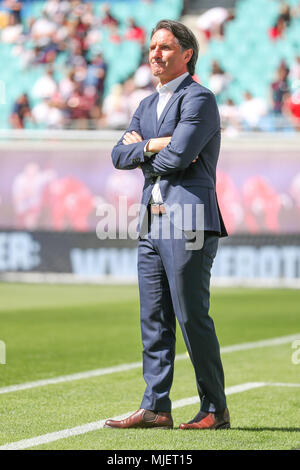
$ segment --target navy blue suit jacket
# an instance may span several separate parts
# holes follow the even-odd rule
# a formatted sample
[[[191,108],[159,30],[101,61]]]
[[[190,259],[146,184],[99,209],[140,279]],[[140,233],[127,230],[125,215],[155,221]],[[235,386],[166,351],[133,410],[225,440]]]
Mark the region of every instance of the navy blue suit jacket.
[[[188,204],[195,208],[197,204],[204,204],[204,230],[214,231],[225,237],[227,234],[219,208],[216,193],[216,167],[219,155],[220,145],[220,119],[215,97],[211,91],[195,82],[190,75],[183,80],[167,103],[158,121],[157,112],[158,92],[154,93],[142,100],[136,111],[126,132],[136,131],[143,138],[142,142],[126,145],[122,144],[123,136],[112,150],[112,158],[115,168],[126,170],[134,169],[140,166],[145,178],[140,215],[140,225],[144,218],[145,208],[149,203],[153,186],[157,177],[161,175],[160,189],[163,200],[167,207]],[[152,138],[170,136],[172,136],[170,143],[158,153],[151,157],[144,156],[144,147],[148,140]],[[190,227],[184,227],[189,230],[197,230],[194,210]],[[196,163],[191,162],[198,156]]]

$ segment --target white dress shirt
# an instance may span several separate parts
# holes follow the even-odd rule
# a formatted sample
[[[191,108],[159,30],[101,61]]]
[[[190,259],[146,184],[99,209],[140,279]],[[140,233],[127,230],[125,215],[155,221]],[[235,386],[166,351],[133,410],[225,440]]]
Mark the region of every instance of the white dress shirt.
[[[185,73],[181,75],[173,80],[163,85],[159,83],[156,88],[157,92],[159,93],[159,97],[157,105],[157,119],[158,121],[167,103],[174,93],[180,84],[189,74],[189,72],[185,72]],[[163,201],[160,190],[159,183],[161,177],[158,176],[155,183],[152,191],[152,195],[150,203],[161,204],[163,203]],[[152,155],[152,153],[146,151],[146,145],[143,153],[146,155]]]

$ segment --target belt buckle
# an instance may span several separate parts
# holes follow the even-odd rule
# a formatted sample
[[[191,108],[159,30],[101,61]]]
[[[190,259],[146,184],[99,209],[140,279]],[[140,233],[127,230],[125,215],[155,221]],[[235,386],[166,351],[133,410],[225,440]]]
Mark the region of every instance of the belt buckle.
[[[160,213],[160,204],[156,203],[152,204],[151,205],[151,213],[154,215],[159,215]]]
[[[154,215],[158,215],[165,214],[166,212],[164,205],[165,204],[155,203],[153,204],[151,204],[151,213]]]

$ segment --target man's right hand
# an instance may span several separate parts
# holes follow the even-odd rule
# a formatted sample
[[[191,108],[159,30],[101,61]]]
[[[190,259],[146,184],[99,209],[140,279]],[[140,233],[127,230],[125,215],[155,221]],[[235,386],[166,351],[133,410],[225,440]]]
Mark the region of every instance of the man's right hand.
[[[168,137],[164,137],[154,138],[150,139],[147,144],[146,151],[154,154],[159,152],[166,147],[169,143],[171,139],[171,136],[166,136]]]
[[[146,151],[154,154],[159,152],[160,151],[168,145],[171,139],[171,135],[167,137],[153,138],[149,140],[146,147]],[[194,163],[197,161],[198,157],[197,155],[196,158],[191,162]]]

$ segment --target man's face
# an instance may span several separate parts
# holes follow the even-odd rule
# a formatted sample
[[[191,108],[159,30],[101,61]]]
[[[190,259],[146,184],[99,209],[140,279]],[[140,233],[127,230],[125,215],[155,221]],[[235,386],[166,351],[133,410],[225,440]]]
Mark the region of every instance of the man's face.
[[[172,80],[187,71],[187,65],[192,55],[192,49],[182,51],[176,37],[167,29],[159,29],[153,36],[150,43],[149,52],[149,61],[152,72],[154,76],[158,77],[162,85]]]

